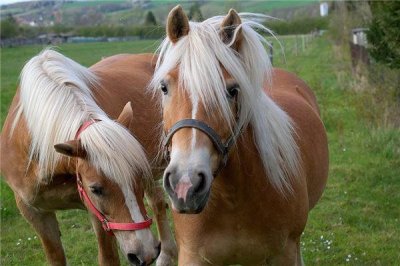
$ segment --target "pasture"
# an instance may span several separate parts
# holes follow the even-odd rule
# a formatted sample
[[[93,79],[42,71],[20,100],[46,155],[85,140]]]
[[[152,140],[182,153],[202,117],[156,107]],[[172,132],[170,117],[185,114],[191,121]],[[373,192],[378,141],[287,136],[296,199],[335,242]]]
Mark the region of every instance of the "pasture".
[[[399,251],[400,246],[400,210],[398,206],[400,202],[400,133],[400,129],[373,127],[368,119],[366,113],[375,110],[373,106],[366,105],[362,94],[351,89],[355,82],[350,73],[350,60],[338,60],[337,52],[326,37],[312,40],[304,52],[293,53],[293,38],[281,38],[286,51],[286,64],[279,52],[275,53],[274,64],[295,73],[307,82],[316,93],[325,125],[328,133],[330,153],[330,170],[328,183],[321,201],[311,213],[302,240],[302,251],[306,265],[396,265],[400,259]],[[0,265],[45,265],[45,258],[39,241],[27,222],[20,215],[13,198],[13,194],[5,183],[1,180],[1,260]],[[70,265],[97,265],[97,249],[95,239],[87,214],[82,211],[74,210],[58,212],[65,251]],[[88,67],[103,57],[119,53],[139,53],[155,51],[158,41],[138,41],[136,42],[76,44],[67,44],[59,47],[59,52]],[[31,47],[8,48],[1,50],[1,123],[2,125],[18,82],[18,75],[24,63],[43,48],[31,45]]]

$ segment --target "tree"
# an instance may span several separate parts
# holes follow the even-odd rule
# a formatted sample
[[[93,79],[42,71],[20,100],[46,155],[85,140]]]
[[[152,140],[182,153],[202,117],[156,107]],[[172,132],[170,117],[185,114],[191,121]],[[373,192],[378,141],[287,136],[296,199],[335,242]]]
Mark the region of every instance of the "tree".
[[[369,26],[369,30],[367,33],[367,38],[371,46],[369,49],[371,55],[376,61],[384,64],[391,68],[400,69],[400,26],[400,1],[371,1],[370,6],[373,17]]]
[[[1,39],[10,38],[17,36],[19,32],[18,31],[18,25],[14,17],[10,14],[8,14],[7,18],[1,21],[0,28],[0,35]]]
[[[145,23],[144,24],[148,26],[151,25],[157,25],[157,23],[154,15],[152,11],[149,11],[146,16],[145,21]]]
[[[189,14],[188,16],[190,20],[200,22],[204,20],[203,16],[201,12],[199,3],[197,1],[195,4],[190,7]]]

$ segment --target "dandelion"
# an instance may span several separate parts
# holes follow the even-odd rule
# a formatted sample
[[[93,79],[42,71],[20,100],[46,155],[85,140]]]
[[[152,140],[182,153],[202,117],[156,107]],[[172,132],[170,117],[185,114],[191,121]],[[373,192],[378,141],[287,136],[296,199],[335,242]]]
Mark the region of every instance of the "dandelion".
[[[346,258],[346,262],[349,262],[349,258]]]
[[[31,241],[31,239],[32,238],[28,237],[28,241]]]
[[[19,242],[17,242],[16,245],[18,246],[22,243]]]

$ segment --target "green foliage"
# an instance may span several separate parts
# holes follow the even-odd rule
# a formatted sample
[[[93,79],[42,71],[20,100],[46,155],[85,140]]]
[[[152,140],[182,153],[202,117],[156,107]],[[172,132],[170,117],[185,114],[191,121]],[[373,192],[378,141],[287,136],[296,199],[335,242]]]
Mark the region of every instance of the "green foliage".
[[[197,2],[190,7],[190,8],[188,16],[189,20],[200,22],[204,20],[200,7],[199,3]]]
[[[157,24],[156,19],[152,11],[149,11],[146,16],[144,24],[147,26],[151,25],[152,26],[158,25]]]
[[[367,33],[368,40],[371,45],[370,54],[374,59],[392,68],[400,69],[400,65],[400,23],[400,1],[371,1],[370,5],[373,16],[372,22],[369,26],[369,30]]]
[[[18,24],[17,23],[13,16],[10,14],[9,14],[6,19],[2,20],[0,26],[0,38],[3,39],[10,38],[18,36],[19,32]]]
[[[55,34],[67,33],[73,30],[73,28],[71,27],[66,26],[62,24],[55,24],[55,25],[49,28],[48,31],[48,32],[57,33]]]
[[[275,33],[279,35],[302,34],[307,34],[313,31],[318,30],[327,29],[328,27],[329,21],[328,17],[311,17],[307,18],[299,18],[289,21],[273,20],[265,23],[263,23]]]

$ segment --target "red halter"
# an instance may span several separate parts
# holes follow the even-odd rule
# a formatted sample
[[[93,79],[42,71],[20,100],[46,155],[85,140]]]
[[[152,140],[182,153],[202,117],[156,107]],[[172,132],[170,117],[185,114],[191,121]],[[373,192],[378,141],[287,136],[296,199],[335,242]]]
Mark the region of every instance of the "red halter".
[[[106,219],[105,215],[98,210],[92,202],[83,187],[82,180],[76,168],[77,185],[78,191],[82,201],[86,204],[88,210],[98,218],[102,225],[103,229],[111,234],[113,234],[112,230],[131,231],[135,230],[139,230],[149,228],[152,223],[152,219],[145,214],[147,218],[144,222],[134,223],[136,222],[128,223],[122,223],[110,222]],[[78,139],[80,134],[87,128],[94,123],[100,121],[98,120],[85,121],[78,130],[74,139]]]

